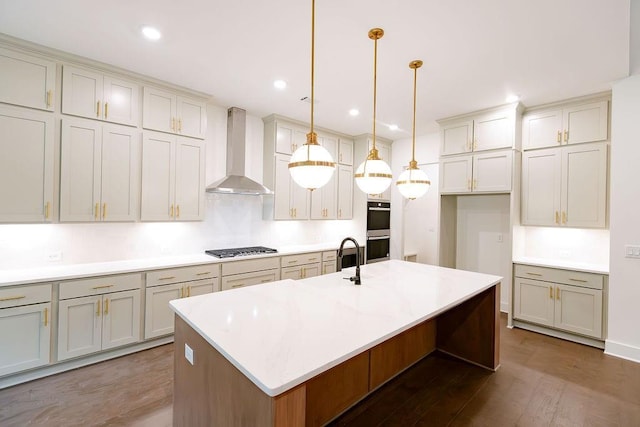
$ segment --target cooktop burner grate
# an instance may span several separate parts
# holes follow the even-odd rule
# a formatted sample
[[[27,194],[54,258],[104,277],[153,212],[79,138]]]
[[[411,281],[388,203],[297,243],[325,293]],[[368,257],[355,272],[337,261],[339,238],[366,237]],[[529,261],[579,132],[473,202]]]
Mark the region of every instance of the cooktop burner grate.
[[[255,246],[253,247],[230,248],[224,249],[206,250],[205,253],[213,256],[219,258],[227,258],[239,256],[258,255],[262,254],[277,253],[276,249],[269,248],[261,246]]]

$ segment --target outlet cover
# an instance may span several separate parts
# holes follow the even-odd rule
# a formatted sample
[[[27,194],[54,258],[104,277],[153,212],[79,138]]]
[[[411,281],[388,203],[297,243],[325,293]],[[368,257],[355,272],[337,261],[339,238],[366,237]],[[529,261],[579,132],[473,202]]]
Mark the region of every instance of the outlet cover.
[[[193,350],[189,345],[185,343],[185,357],[190,364],[193,365],[194,363],[194,354]]]
[[[62,259],[62,251],[51,251],[53,252],[49,252],[46,256],[46,260],[50,262],[54,262],[61,261]]]
[[[625,245],[625,257],[628,258],[639,258],[640,260],[640,245]]]

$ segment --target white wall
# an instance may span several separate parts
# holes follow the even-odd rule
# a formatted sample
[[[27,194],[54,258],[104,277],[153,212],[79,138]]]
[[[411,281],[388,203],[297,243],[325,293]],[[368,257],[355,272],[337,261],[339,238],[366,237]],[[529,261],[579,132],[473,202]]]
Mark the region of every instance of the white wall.
[[[640,212],[640,189],[638,175],[638,165],[640,165],[640,135],[638,131],[638,117],[640,117],[640,75],[635,75],[613,84],[612,101],[611,187],[610,195],[610,271],[608,317],[608,335],[604,352],[640,362],[640,260],[625,258],[624,246],[628,244],[640,245],[640,227],[638,212]]]
[[[263,220],[263,204],[272,201],[268,196],[250,196],[206,194],[206,220],[201,222],[69,224],[18,224],[0,225],[0,269],[26,268],[44,265],[97,262],[180,254],[201,253],[206,249],[239,246],[261,245],[277,247],[332,242],[338,245],[343,237],[351,235],[364,242],[365,226],[361,218],[355,220],[309,221],[281,221]],[[225,176],[226,170],[226,125],[227,109],[210,104],[208,108],[208,127],[206,144],[206,184]],[[260,118],[247,115],[247,175],[262,183],[263,124]],[[54,263],[46,261],[47,255],[58,251],[62,252],[62,260]]]

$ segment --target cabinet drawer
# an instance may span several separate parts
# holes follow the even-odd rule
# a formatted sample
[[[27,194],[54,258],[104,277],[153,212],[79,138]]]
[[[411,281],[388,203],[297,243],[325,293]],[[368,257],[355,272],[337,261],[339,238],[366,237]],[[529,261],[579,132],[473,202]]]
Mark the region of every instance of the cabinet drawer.
[[[571,271],[572,270],[557,269],[525,265],[515,264],[515,276],[518,277],[544,281],[584,287],[601,290],[603,289],[604,279],[603,275],[590,273]]]
[[[314,263],[320,262],[322,255],[318,251],[313,253],[297,254],[296,255],[284,256],[281,259],[281,265],[283,268],[293,266]]]
[[[231,289],[254,285],[280,280],[280,272],[277,268],[273,270],[253,272],[251,273],[246,273],[222,277],[221,284],[221,290],[223,291]]]
[[[280,266],[280,261],[279,257],[269,257],[267,258],[263,258],[239,261],[226,262],[222,264],[222,276],[226,276],[231,275],[252,272],[258,272],[262,270],[278,269]]]
[[[209,264],[205,265],[151,271],[146,274],[146,286],[149,287],[160,285],[183,282],[203,279],[217,277],[219,276],[219,264]]]
[[[4,308],[28,305],[33,304],[47,302],[51,301],[51,287],[50,283],[45,285],[25,286],[6,288],[0,288],[0,308]]]
[[[59,293],[60,300],[85,296],[97,295],[114,292],[141,288],[142,278],[141,274],[132,274],[100,277],[70,281],[67,281],[60,284]]]
[[[332,250],[334,251],[324,251],[322,254],[322,262],[331,261],[337,260],[337,250]]]

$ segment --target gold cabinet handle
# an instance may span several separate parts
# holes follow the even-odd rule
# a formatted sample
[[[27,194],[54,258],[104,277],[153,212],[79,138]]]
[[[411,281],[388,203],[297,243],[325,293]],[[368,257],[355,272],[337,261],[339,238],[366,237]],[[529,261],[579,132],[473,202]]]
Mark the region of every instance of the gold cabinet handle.
[[[190,297],[191,295],[191,286],[188,286],[187,289],[187,296]]]
[[[529,272],[526,272],[526,274],[533,276],[542,276],[542,274]]]
[[[341,218],[342,216],[342,214],[341,207],[338,211],[338,217]]]
[[[297,218],[297,208],[294,208],[294,218]]]
[[[478,149],[477,148],[478,143],[477,138],[474,138],[474,142],[473,143],[472,148],[474,151]]]
[[[553,295],[553,286],[549,286],[549,295],[552,300],[554,296]]]
[[[184,298],[184,290],[181,286],[180,291],[180,297],[178,298]]]
[[[568,144],[569,134],[568,130],[564,130],[564,142]]]
[[[108,315],[109,313],[109,298],[105,299],[104,308],[104,315]]]
[[[558,211],[555,211],[555,222],[556,224],[560,224],[559,213]]]
[[[46,306],[44,309],[44,326],[47,327],[48,325],[48,309]]]
[[[45,204],[45,219],[49,219],[50,211],[50,202],[47,201]]]
[[[558,287],[556,287],[556,299],[559,300],[560,300],[560,288]]]
[[[263,279],[262,278],[261,283],[266,283],[271,282],[271,279]]]
[[[586,283],[589,281],[581,279],[569,278],[569,280],[581,283]]]
[[[301,270],[301,278],[305,278],[305,276],[306,272],[304,266]]]
[[[298,262],[295,260],[290,260],[292,261],[288,261],[288,264],[292,264]]]
[[[97,302],[96,317],[99,317],[100,316],[100,312],[101,300],[98,300]]]
[[[167,276],[163,277],[159,277],[158,280],[168,280],[175,279],[175,276]]]
[[[107,208],[107,204],[105,203],[103,203],[102,214],[102,218],[105,219],[106,217]]]
[[[110,288],[114,286],[115,285],[98,285],[100,286],[96,286],[91,289],[97,290],[100,289]]]
[[[171,124],[170,126],[171,130],[175,131],[175,118],[172,117],[171,120]]]
[[[100,115],[100,101],[97,101],[96,117],[97,116],[99,119]]]
[[[472,190],[477,189],[477,180],[475,179],[473,179],[472,188]]]
[[[0,302],[16,300],[23,299],[27,297],[23,295],[19,295],[21,296],[16,296],[6,297],[0,298]]]
[[[176,205],[176,217],[177,219],[180,218],[180,206],[178,205]]]
[[[290,208],[290,216],[292,219],[293,215],[293,208]]]
[[[174,206],[172,203],[170,206],[170,218],[173,218],[174,216]]]
[[[178,131],[182,132],[182,121],[181,119],[182,118],[178,119]]]
[[[557,143],[560,144],[562,143],[562,133],[559,129],[557,132]]]
[[[108,117],[108,102],[105,102],[104,107],[104,118],[107,119]]]
[[[207,272],[196,273],[196,276],[202,276],[212,274],[210,271],[205,271]]]
[[[52,106],[52,94],[53,94],[52,90],[48,90],[46,94],[46,107],[48,108]]]
[[[242,284],[238,284],[230,286],[233,288],[244,287],[245,285],[243,282]]]
[[[94,212],[94,216],[95,220],[98,220],[99,218],[99,203],[96,203],[95,205]]]
[[[341,152],[339,155],[339,162],[343,162],[343,156]]]
[[[563,211],[562,214],[562,224],[566,224],[567,220],[567,216],[566,212]]]

